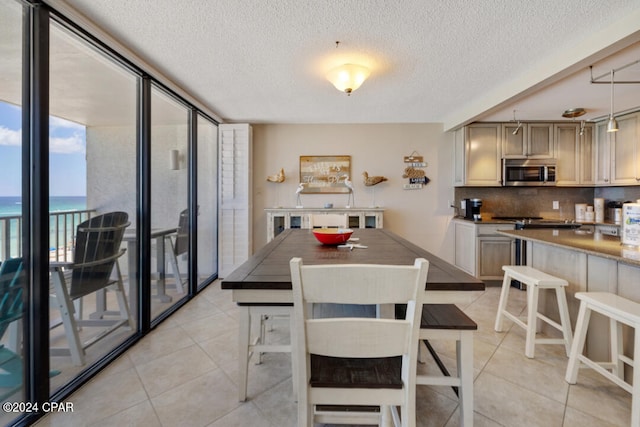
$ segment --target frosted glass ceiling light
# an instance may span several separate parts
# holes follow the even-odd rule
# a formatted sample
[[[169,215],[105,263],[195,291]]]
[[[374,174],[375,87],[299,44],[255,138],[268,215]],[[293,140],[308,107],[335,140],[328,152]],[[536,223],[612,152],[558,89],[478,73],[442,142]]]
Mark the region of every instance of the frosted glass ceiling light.
[[[614,71],[612,68],[611,73],[611,107],[609,119],[607,126],[607,132],[614,132],[618,131],[618,124],[615,118],[614,117]]]
[[[364,81],[370,76],[370,70],[364,66],[353,64],[344,64],[331,70],[326,77],[338,90],[346,93],[349,95],[361,86]]]

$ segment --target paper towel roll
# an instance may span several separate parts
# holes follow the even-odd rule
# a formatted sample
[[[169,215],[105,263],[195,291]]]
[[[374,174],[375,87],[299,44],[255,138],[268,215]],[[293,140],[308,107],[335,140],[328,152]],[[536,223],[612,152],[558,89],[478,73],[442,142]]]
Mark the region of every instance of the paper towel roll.
[[[640,246],[640,203],[627,203],[623,204],[622,213],[621,236],[621,242],[623,245],[636,246]]]
[[[604,215],[605,203],[604,198],[594,198],[594,206],[595,218],[595,222],[600,223],[604,222]]]

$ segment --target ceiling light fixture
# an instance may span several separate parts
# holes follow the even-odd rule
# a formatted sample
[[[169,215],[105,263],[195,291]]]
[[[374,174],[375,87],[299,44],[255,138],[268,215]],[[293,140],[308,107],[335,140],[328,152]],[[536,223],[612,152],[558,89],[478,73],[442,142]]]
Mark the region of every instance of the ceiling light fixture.
[[[330,70],[326,77],[338,90],[346,93],[349,95],[361,86],[364,81],[370,76],[370,70],[364,66],[353,64],[344,64],[331,70]]]
[[[517,135],[519,131],[522,126],[521,122],[518,119],[517,121],[517,125],[516,129],[512,132],[513,135]],[[516,122],[516,118],[515,114],[516,110],[513,110],[514,119],[514,122]]]
[[[611,73],[611,107],[609,119],[607,126],[607,132],[614,132],[618,131],[618,124],[615,118],[614,117],[614,71],[612,68]]]
[[[566,118],[574,118],[579,117],[585,114],[587,112],[582,108],[573,108],[565,110],[562,116]]]

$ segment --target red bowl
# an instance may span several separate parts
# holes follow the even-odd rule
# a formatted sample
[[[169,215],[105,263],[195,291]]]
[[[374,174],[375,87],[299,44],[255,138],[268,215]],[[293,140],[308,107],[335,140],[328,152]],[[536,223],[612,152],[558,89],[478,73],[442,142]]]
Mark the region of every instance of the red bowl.
[[[353,232],[353,229],[330,228],[317,228],[312,230],[314,235],[318,241],[324,244],[329,245],[333,245],[344,244],[351,236]]]

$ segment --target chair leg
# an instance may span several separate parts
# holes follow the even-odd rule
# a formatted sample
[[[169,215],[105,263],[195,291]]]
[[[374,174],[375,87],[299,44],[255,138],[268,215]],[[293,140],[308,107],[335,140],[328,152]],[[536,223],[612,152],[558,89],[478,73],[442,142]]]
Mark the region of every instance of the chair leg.
[[[637,324],[634,331],[634,350],[633,354],[634,364],[633,374],[632,397],[631,426],[640,426],[640,366],[636,362],[636,361],[640,362],[640,329]]]
[[[472,331],[463,331],[461,335],[460,341],[457,342],[457,358],[458,374],[461,382],[459,390],[459,400],[461,420],[461,427],[469,426],[473,426],[473,413],[474,409],[473,388],[473,335]]]
[[[589,320],[590,320],[591,310],[587,308],[585,303],[583,301],[580,305],[579,311],[576,323],[576,327],[566,372],[565,379],[569,384],[576,384],[577,380],[578,371],[580,364],[579,357],[583,351],[585,343]]]
[[[180,274],[177,257],[173,247],[173,242],[171,238],[167,236],[168,241],[165,244],[165,248],[169,245],[169,263],[171,267],[175,280],[176,291],[181,294],[185,294],[185,290],[183,286],[182,278]]]
[[[503,313],[506,309],[508,301],[510,287],[510,283],[511,279],[508,273],[506,271],[504,275],[503,281],[499,303],[497,313],[494,329],[497,332],[503,332]]]
[[[246,306],[240,306],[239,333],[239,340],[238,357],[239,367],[238,371],[239,379],[238,381],[239,401],[246,401],[247,389],[248,367],[249,357],[250,325],[251,322],[250,307]]]
[[[556,287],[556,294],[558,303],[558,307],[560,316],[560,321],[562,328],[563,337],[565,341],[565,345],[566,355],[569,356],[573,339],[572,334],[569,312],[568,311],[568,305],[565,291],[563,287]]]
[[[535,341],[537,326],[537,319],[538,301],[539,287],[535,285],[527,287],[527,297],[528,302],[527,313],[527,325],[526,334],[525,355],[529,358],[534,358],[535,346]]]
[[[63,271],[59,270],[52,273],[55,294],[56,304],[60,312],[63,325],[67,339],[72,362],[77,366],[81,366],[85,364],[84,357],[84,350],[79,335],[74,310],[74,304],[70,299],[64,280]]]
[[[612,368],[612,373],[619,378],[624,380],[624,364],[620,357],[623,352],[622,325],[613,318],[609,318],[610,340],[610,347]]]
[[[292,392],[294,400],[297,400],[299,392],[298,388],[299,370],[298,363],[298,359],[295,355],[297,354],[297,343],[295,331],[296,325],[296,319],[293,312],[293,308],[292,308],[289,316],[290,318],[290,338],[292,373],[292,383],[293,385]]]

